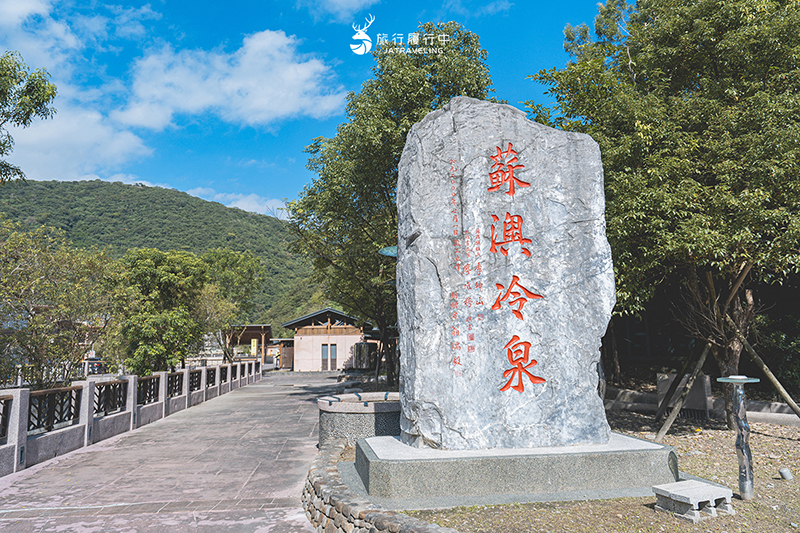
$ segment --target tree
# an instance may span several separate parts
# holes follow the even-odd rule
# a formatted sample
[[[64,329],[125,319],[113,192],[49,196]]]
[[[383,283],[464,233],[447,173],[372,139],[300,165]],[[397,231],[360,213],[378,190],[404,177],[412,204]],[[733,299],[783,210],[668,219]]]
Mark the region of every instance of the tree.
[[[3,367],[6,379],[16,372],[17,364],[26,368],[25,374],[35,388],[47,388],[59,383],[69,382],[89,350],[101,350],[103,337],[111,319],[112,303],[110,292],[114,279],[113,262],[102,250],[72,248],[61,231],[44,226],[27,232],[10,222],[0,224],[0,345]]]
[[[709,343],[722,376],[736,374],[742,347],[735,330],[748,334],[759,306],[754,281],[775,282],[800,269],[800,71],[796,62],[800,48],[800,3],[781,0],[750,1],[746,0],[642,0],[633,9],[623,0],[609,0],[599,8],[593,41],[587,26],[565,28],[565,48],[574,59],[566,68],[541,71],[531,78],[547,84],[556,102],[553,110],[529,101],[535,119],[568,130],[587,132],[600,144],[605,168],[608,234],[614,256],[619,312],[637,312],[665,280],[680,280],[676,303],[682,323],[696,336]],[[729,421],[732,425],[732,388],[728,387],[725,397]]]
[[[53,116],[57,110],[48,106],[56,96],[56,86],[49,82],[49,75],[46,70],[40,69],[29,72],[19,53],[7,51],[0,58],[0,157],[6,157],[13,150],[13,139],[6,129],[9,125],[27,127],[35,117],[48,118]],[[24,179],[24,173],[17,167],[0,158],[0,184],[16,179]]]
[[[249,252],[238,253],[226,248],[215,248],[201,255],[201,259],[206,266],[210,281],[202,288],[198,307],[205,332],[212,334],[223,350],[223,359],[229,362],[234,361],[231,343],[232,327],[236,324],[242,324],[248,321],[254,308],[254,298],[264,280],[261,260]]]
[[[392,328],[396,323],[395,259],[377,254],[379,249],[397,244],[396,184],[399,161],[409,129],[428,113],[445,105],[452,97],[462,95],[486,99],[491,84],[485,52],[480,46],[478,36],[451,22],[444,24],[422,24],[419,29],[421,35],[449,35],[449,41],[441,46],[443,53],[401,53],[402,46],[391,43],[383,43],[372,54],[376,61],[373,71],[374,76],[363,85],[360,93],[348,94],[347,122],[339,126],[334,138],[316,138],[306,151],[311,154],[308,166],[318,176],[288,208],[295,234],[294,250],[309,257],[314,267],[314,281],[321,284],[326,296],[343,307],[345,311],[369,321],[380,330],[389,381],[393,381],[396,362],[392,360]]]
[[[204,332],[198,312],[198,299],[207,280],[206,266],[198,257],[189,252],[175,251],[163,252],[159,250],[146,248],[131,249],[120,259],[121,279],[117,294],[120,334],[126,358],[125,364],[132,373],[139,375],[148,375],[155,371],[164,371],[181,364],[199,344]]]

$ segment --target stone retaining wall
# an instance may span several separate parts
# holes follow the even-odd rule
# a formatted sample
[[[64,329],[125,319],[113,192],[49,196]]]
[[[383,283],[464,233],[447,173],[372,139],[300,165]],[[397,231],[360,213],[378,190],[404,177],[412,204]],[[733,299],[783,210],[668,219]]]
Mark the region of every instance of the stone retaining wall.
[[[319,533],[458,533],[458,531],[425,522],[397,512],[386,510],[353,492],[342,480],[338,472],[337,462],[347,443],[347,439],[333,439],[321,448],[311,465],[302,496],[303,507],[309,520]]]

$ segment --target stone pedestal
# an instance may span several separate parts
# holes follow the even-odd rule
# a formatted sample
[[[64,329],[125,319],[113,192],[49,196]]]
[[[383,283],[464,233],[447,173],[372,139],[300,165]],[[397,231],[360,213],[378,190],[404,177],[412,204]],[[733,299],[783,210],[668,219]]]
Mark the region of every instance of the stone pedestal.
[[[355,468],[367,493],[372,500],[388,508],[401,509],[449,507],[460,505],[496,504],[518,502],[576,500],[610,498],[629,496],[652,496],[652,485],[672,483],[679,479],[677,459],[673,448],[612,432],[607,444],[506,450],[483,450],[449,451],[410,447],[403,444],[395,437],[374,437],[357,440]]]

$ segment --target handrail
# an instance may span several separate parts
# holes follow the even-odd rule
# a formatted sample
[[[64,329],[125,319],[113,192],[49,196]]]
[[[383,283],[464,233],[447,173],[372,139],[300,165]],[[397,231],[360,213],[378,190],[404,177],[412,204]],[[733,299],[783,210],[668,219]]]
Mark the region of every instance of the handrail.
[[[83,389],[81,385],[76,385],[76,386],[57,388],[51,389],[47,389],[32,391],[30,392],[30,396],[32,397],[45,395],[51,393],[64,392],[71,391],[79,389]]]
[[[79,419],[81,395],[75,393],[82,390],[82,386],[69,387],[36,391],[30,393],[28,413],[28,435],[54,430],[57,426],[61,427],[73,424]]]
[[[189,377],[193,371],[187,370],[141,377],[133,376],[107,381],[84,381],[72,386],[33,391],[24,387],[13,390],[0,390],[0,445],[4,450],[2,460],[15,461],[10,468],[8,464],[0,465],[0,472],[14,471],[18,464],[22,468],[36,464],[86,444],[125,432],[245,385],[261,377],[251,378],[246,373],[260,370],[260,362],[255,360],[249,369],[246,360],[233,363],[195,368],[194,375],[199,377],[208,390],[195,392],[187,396]],[[19,410],[15,401],[28,405]],[[127,412],[115,414],[122,410],[131,412],[130,417],[126,418]],[[132,383],[136,384],[137,390],[131,391]],[[4,453],[9,448],[15,448],[11,453]],[[35,440],[37,445],[27,445]],[[227,388],[219,386],[227,382]],[[137,409],[148,405],[146,410]]]
[[[114,381],[95,382],[94,407],[93,414],[105,416],[112,413],[124,410],[126,406],[127,400],[128,380],[116,380]]]
[[[171,398],[182,395],[183,389],[183,372],[175,372],[167,375],[167,397]]]
[[[146,405],[152,403],[158,402],[159,398],[160,375],[153,375],[137,379],[137,405]]]
[[[200,390],[201,386],[202,378],[202,370],[191,370],[189,376],[189,391],[194,392]]]

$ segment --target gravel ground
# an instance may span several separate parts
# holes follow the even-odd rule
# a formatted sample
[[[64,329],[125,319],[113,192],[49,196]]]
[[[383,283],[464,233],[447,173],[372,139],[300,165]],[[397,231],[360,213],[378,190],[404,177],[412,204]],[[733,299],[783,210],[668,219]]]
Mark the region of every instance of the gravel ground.
[[[693,524],[666,513],[654,511],[655,497],[592,501],[482,506],[434,511],[414,511],[407,514],[467,533],[496,533],[607,532],[612,533],[659,532],[770,533],[781,532],[800,533],[800,428],[796,427],[751,423],[750,444],[754,461],[755,499],[743,502],[738,495],[738,464],[735,452],[735,431],[727,429],[724,423],[716,420],[707,422],[678,420],[663,441],[677,450],[681,471],[730,487],[734,493],[733,506],[737,515],[717,517]],[[613,430],[652,440],[659,428],[653,424],[653,416],[629,412],[609,411],[607,416]],[[784,467],[789,468],[795,478],[790,481],[781,480],[777,470]]]

